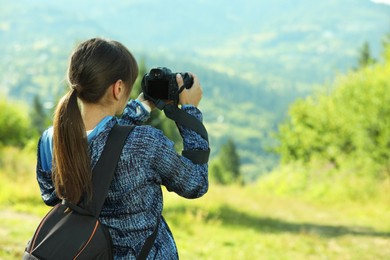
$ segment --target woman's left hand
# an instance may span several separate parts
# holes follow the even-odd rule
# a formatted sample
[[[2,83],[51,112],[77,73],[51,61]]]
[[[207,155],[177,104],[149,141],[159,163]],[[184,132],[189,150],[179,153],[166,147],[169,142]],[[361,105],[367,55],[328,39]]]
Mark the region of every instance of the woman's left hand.
[[[139,96],[138,95],[137,100],[141,102],[144,106],[148,106],[149,107],[151,111],[155,109],[155,107],[156,107],[154,103],[150,101],[145,99],[144,96],[143,92],[141,92]]]

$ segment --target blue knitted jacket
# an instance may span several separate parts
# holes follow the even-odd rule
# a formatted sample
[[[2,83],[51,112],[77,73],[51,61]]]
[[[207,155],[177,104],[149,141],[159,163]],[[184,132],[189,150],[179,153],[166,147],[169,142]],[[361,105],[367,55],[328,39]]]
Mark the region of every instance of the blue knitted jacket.
[[[145,240],[153,231],[156,225],[157,218],[161,218],[156,240],[150,253],[148,259],[178,259],[178,253],[172,233],[162,216],[163,200],[161,185],[165,186],[168,190],[186,198],[198,198],[208,191],[208,164],[194,164],[188,159],[180,155],[175,151],[173,142],[168,139],[160,130],[146,126],[136,126],[127,139],[123,149],[105,202],[100,215],[100,221],[108,227],[114,244],[114,259],[134,259],[138,255]],[[111,128],[117,123],[121,125],[137,125],[149,119],[149,114],[139,101],[131,101],[127,105],[121,118],[107,117],[102,120],[88,136],[89,147],[92,167],[94,167],[100,156],[104,147]],[[42,134],[38,145],[37,178],[43,201],[48,205],[54,205],[60,201],[55,192],[52,180],[52,127]],[[183,139],[184,150],[208,150],[208,143],[195,132],[179,125],[178,127]],[[202,121],[202,113],[194,106],[183,106],[183,110]]]

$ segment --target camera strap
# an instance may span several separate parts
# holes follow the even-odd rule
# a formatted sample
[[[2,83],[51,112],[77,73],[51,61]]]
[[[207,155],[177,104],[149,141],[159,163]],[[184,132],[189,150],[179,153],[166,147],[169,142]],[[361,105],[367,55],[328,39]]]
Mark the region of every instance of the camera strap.
[[[181,125],[194,131],[200,135],[204,139],[209,142],[207,130],[206,129],[202,122],[195,117],[189,114],[181,109],[176,105],[172,104],[167,104],[161,100],[156,100],[155,104],[157,108],[164,111],[165,115],[170,119]],[[182,153],[183,156],[189,159],[194,163],[199,164],[203,164],[208,162],[210,153],[210,149],[206,150],[184,150]]]
[[[163,110],[166,116],[176,122],[196,132],[197,133],[204,139],[208,142],[208,134],[206,129],[203,124],[203,123],[193,116],[180,109],[176,106],[172,104],[169,104],[165,106]]]

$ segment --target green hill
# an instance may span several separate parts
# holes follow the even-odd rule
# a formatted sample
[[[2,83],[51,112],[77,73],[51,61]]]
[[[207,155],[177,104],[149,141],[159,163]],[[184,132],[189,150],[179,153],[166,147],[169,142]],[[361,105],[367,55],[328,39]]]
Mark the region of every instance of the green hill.
[[[381,37],[389,31],[390,6],[377,4],[370,1],[338,0],[315,2],[307,0],[249,1],[196,1],[113,1],[108,4],[104,1],[67,1],[63,0],[46,2],[21,0],[17,1],[8,1],[2,4],[0,27],[0,93],[14,99],[21,99],[29,103],[36,94],[44,100],[46,107],[50,107],[64,89],[67,58],[76,42],[89,37],[100,36],[120,40],[133,50],[138,59],[145,58],[148,67],[167,66],[176,71],[194,71],[200,76],[206,95],[200,106],[204,112],[214,154],[229,136],[237,142],[242,160],[244,172],[252,179],[273,167],[277,161],[277,155],[268,153],[267,148],[275,141],[269,136],[286,114],[288,105],[297,98],[312,93],[315,86],[332,80],[337,73],[344,72],[356,65],[358,50],[365,41],[369,42],[374,57],[378,57],[381,50]]]

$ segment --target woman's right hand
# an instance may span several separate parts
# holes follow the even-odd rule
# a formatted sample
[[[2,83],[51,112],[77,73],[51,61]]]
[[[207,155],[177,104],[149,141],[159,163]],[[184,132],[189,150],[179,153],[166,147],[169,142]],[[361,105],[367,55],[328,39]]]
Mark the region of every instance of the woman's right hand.
[[[191,73],[188,73],[192,76],[193,80],[193,83],[192,87],[188,89],[184,88],[184,90],[180,93],[179,98],[179,104],[182,105],[192,105],[196,107],[197,107],[202,97],[203,92],[198,78],[195,74]],[[184,85],[183,79],[180,73],[179,73],[177,74],[176,75],[176,80],[179,88]]]

